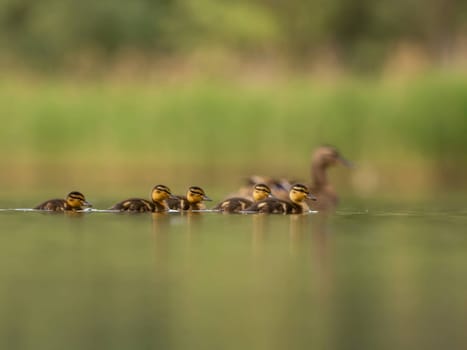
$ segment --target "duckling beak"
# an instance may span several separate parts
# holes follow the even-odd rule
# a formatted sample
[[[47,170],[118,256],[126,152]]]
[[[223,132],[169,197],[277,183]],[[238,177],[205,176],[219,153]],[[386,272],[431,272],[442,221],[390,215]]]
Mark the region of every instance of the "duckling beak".
[[[317,197],[314,195],[310,193],[308,193],[306,197],[307,198],[312,200],[315,201],[317,200]]]
[[[92,207],[92,204],[90,202],[84,201],[83,200],[82,206],[85,207]]]
[[[204,201],[211,201],[213,200],[209,198],[209,197],[205,195],[202,197]]]
[[[340,156],[338,159],[338,162],[344,166],[348,168],[353,168],[355,167],[353,163],[344,158]]]
[[[169,199],[177,199],[178,197],[177,196],[173,194],[169,194]]]

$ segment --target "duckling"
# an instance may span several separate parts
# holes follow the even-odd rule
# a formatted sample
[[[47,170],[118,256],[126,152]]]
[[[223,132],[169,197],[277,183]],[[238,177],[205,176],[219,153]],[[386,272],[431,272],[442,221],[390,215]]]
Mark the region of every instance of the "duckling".
[[[133,198],[127,199],[116,204],[111,207],[110,210],[115,210],[133,212],[161,212],[169,210],[166,200],[174,197],[171,193],[170,189],[164,185],[155,185],[151,192],[151,201],[143,199],[137,198]]]
[[[92,207],[91,203],[87,202],[84,195],[82,193],[75,191],[71,191],[66,197],[66,199],[55,199],[47,200],[33,208],[39,210],[44,210],[60,212],[69,211],[75,211],[82,210],[86,207]]]
[[[215,210],[233,213],[238,212],[244,210],[254,204],[254,203],[272,196],[271,193],[271,189],[267,185],[263,184],[256,184],[254,187],[252,197],[253,197],[253,201],[249,199],[241,197],[235,197],[229,198],[223,201],[212,209]]]
[[[186,196],[176,196],[173,198],[168,199],[168,205],[170,209],[179,210],[202,210],[206,209],[206,208],[202,201],[212,201],[205,193],[203,189],[197,186],[193,186],[188,189]]]
[[[277,198],[267,198],[256,203],[246,209],[247,212],[269,213],[288,214],[300,214],[304,212],[308,212],[310,209],[306,203],[306,199],[316,200],[315,196],[311,194],[306,186],[302,184],[294,184],[289,191],[289,200],[284,200]]]

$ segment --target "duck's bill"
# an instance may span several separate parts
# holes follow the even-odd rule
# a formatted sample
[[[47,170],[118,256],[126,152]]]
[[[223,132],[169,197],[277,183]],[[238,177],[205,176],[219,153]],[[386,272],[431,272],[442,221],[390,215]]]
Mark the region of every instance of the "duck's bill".
[[[205,201],[212,201],[212,199],[205,195],[203,197],[204,202]]]
[[[84,201],[82,204],[83,207],[85,207],[89,208],[93,206],[90,202]]]
[[[348,160],[342,157],[339,157],[338,160],[338,162],[346,167],[350,168],[354,168],[354,164]]]
[[[306,198],[310,199],[314,201],[318,200],[316,199],[318,198],[314,195],[310,193],[309,193]]]
[[[171,194],[169,194],[169,199],[178,199],[178,196]]]

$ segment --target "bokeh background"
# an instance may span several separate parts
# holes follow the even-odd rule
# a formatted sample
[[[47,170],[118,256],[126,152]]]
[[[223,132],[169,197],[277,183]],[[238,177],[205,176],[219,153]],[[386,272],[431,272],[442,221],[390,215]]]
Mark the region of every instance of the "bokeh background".
[[[82,190],[92,201],[129,195],[145,195],[155,183],[166,183],[176,192],[183,192],[188,185],[197,184],[219,197],[236,189],[247,175],[257,173],[305,180],[309,178],[309,164],[312,148],[324,143],[334,145],[358,166],[353,170],[334,170],[332,176],[340,191],[349,197],[407,199],[460,196],[466,189],[467,161],[467,3],[453,0],[309,1],[248,0],[244,1],[132,0],[71,1],[67,0],[0,0],[0,117],[0,192],[13,205],[25,205],[25,196],[64,195],[71,190]]]
[[[0,208],[30,208],[49,198],[63,197],[72,190],[79,190],[100,210],[128,197],[146,197],[156,183],[166,184],[178,195],[190,185],[202,186],[215,202],[239,188],[248,174],[263,174],[308,181],[312,149],[322,144],[331,144],[356,165],[352,170],[337,166],[330,174],[342,200],[336,215],[222,215],[215,213],[182,213],[135,215],[100,213],[54,214],[0,210],[0,349],[259,349],[467,349],[467,235],[466,185],[467,168],[467,1],[443,0],[234,0],[0,0]]]

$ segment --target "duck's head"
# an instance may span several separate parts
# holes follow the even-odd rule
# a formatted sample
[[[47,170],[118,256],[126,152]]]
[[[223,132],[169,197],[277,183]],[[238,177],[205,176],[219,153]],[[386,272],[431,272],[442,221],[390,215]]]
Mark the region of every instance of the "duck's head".
[[[211,200],[205,193],[203,189],[197,186],[193,186],[191,187],[190,187],[187,193],[187,198],[188,202],[193,203],[198,203],[204,201],[211,201]]]
[[[173,196],[170,190],[167,186],[163,185],[157,185],[152,189],[151,194],[151,199],[155,202],[160,202],[165,200],[169,198],[173,198],[176,196]]]
[[[314,153],[312,159],[312,163],[320,166],[324,168],[338,164],[343,165],[347,167],[353,167],[352,163],[343,157],[335,147],[327,145],[319,147]]]
[[[292,202],[296,203],[300,203],[307,199],[309,199],[316,200],[317,198],[312,194],[311,194],[306,186],[302,184],[296,184],[291,187],[289,194],[289,197]]]
[[[73,209],[79,210],[85,207],[92,207],[92,204],[86,201],[85,196],[81,193],[77,191],[73,191],[68,194],[65,200],[68,206]]]
[[[257,184],[254,186],[253,193],[253,197],[255,201],[259,201],[267,198],[272,196],[271,191],[271,190],[267,185],[260,183],[262,184]]]

